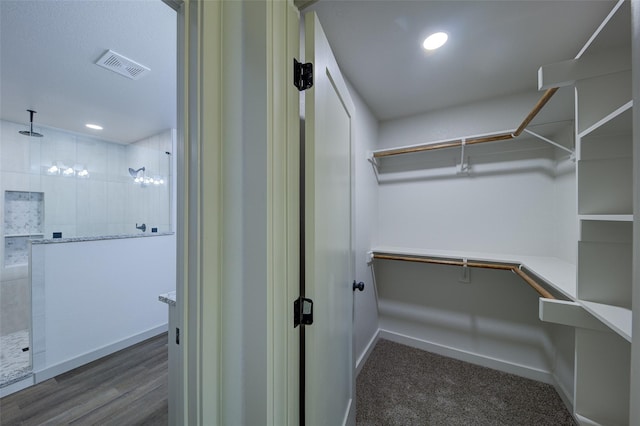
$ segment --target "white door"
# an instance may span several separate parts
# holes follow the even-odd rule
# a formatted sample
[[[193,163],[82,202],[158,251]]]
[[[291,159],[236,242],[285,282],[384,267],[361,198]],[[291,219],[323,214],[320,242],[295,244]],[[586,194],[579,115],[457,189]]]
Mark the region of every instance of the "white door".
[[[314,86],[305,92],[305,296],[314,301],[314,324],[305,328],[305,420],[307,426],[355,424],[353,333],[353,299],[352,282],[354,278],[351,233],[352,209],[352,147],[354,107],[346,86],[316,14],[312,12],[305,15],[305,62],[313,62]]]

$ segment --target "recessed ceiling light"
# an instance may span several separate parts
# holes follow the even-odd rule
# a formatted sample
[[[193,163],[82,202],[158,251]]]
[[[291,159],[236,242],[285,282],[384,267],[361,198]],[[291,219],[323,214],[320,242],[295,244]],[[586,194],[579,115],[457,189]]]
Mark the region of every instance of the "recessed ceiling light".
[[[93,124],[86,124],[85,126],[88,128],[96,130],[103,130],[103,127],[99,125]]]
[[[445,44],[448,38],[447,34],[443,32],[439,32],[432,34],[424,40],[423,45],[424,49],[429,50],[434,50],[440,47]]]

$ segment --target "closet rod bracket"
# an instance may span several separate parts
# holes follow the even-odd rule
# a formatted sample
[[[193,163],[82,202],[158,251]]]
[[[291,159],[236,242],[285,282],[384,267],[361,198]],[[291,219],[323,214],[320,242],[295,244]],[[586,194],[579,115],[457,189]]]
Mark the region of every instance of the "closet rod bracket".
[[[367,265],[371,265],[372,264],[374,259],[374,255],[373,251],[368,251],[366,254],[366,261]]]
[[[466,138],[462,138],[460,143],[461,149],[461,155],[459,167],[457,171],[457,174],[461,175],[461,173],[465,175],[469,173],[469,166],[468,161],[465,161],[465,156]]]
[[[467,258],[463,258],[463,263],[459,280],[459,282],[468,283],[470,282],[470,276]]]
[[[377,159],[374,154],[373,151],[368,151],[367,155],[367,159],[374,167],[378,167],[379,164],[378,163]]]

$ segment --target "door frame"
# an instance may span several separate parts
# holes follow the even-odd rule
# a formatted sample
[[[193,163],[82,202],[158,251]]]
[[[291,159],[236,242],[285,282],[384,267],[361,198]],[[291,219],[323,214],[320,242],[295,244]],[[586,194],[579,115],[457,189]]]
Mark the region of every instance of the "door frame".
[[[230,365],[242,372],[242,367],[228,351],[231,346],[247,352],[246,344],[234,340],[233,326],[228,326],[229,303],[236,301],[229,294],[235,286],[247,284],[231,281],[235,268],[229,260],[234,236],[224,232],[238,224],[238,219],[232,215],[233,194],[242,194],[242,183],[229,178],[225,165],[232,160],[235,135],[226,133],[237,116],[238,98],[226,88],[242,83],[243,71],[226,59],[243,47],[237,36],[247,25],[238,14],[237,2],[183,0],[178,11],[178,104],[177,193],[177,326],[181,332],[177,372],[178,390],[173,404],[176,424],[202,425],[207,424],[241,423],[257,414],[269,425],[294,425],[298,423],[298,333],[292,327],[292,304],[298,293],[299,263],[299,104],[297,92],[293,87],[292,59],[299,51],[299,13],[291,0],[269,0],[264,5],[266,90],[264,116],[267,131],[266,164],[266,239],[265,256],[268,289],[264,303],[266,338],[264,342],[266,375],[258,401],[238,401],[235,397],[251,384],[230,381],[224,373]],[[241,0],[242,8],[251,2]]]

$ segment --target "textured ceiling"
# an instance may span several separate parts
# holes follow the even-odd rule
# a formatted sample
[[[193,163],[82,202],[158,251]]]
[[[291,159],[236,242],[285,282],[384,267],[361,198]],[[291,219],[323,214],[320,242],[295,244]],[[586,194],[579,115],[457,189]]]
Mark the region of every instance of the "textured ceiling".
[[[35,126],[44,125],[86,134],[121,143],[130,143],[176,126],[176,12],[159,0],[113,1],[68,1],[0,0],[0,118],[20,123],[28,123],[27,109],[36,109]],[[108,48],[151,69],[149,74],[136,82],[93,64]],[[97,123],[104,127],[104,131],[90,131],[83,126],[87,123]]]
[[[513,93],[536,90],[537,69],[542,65],[573,58],[615,4],[612,0],[532,1],[520,0],[486,1],[321,0],[309,8],[317,12],[343,72],[379,119],[386,120]],[[176,125],[176,13],[160,0],[71,0],[42,1],[32,0],[0,0],[0,118],[21,123],[29,121],[26,109],[36,109],[35,126],[44,125],[92,135],[122,143],[130,143]],[[150,68],[150,74],[137,81],[127,79],[93,64],[109,48]],[[449,42],[440,50],[428,54],[420,48],[424,37],[435,30],[449,32]],[[102,132],[88,131],[83,125],[92,121],[105,126]]]
[[[537,90],[537,69],[543,65],[574,58],[614,5],[616,1],[530,1],[520,0],[498,1],[413,1],[321,0],[309,8],[317,12],[342,71],[378,118],[386,120],[514,93]],[[442,30],[449,34],[449,42],[439,50],[427,54],[420,46],[426,35]]]

